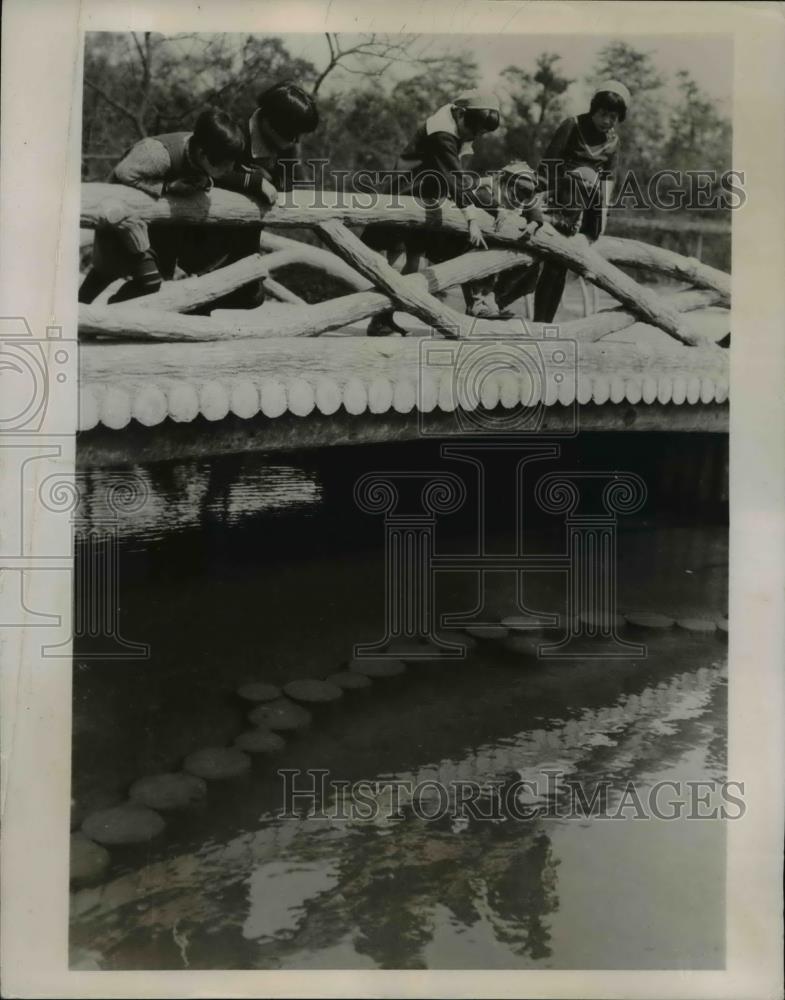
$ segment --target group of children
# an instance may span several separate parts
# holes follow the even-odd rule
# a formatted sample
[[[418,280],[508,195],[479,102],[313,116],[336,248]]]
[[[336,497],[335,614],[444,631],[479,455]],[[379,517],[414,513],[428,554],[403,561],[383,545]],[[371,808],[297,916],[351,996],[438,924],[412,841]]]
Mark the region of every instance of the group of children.
[[[436,264],[487,245],[479,221],[482,210],[494,216],[500,228],[513,218],[533,228],[549,223],[566,235],[582,234],[591,242],[603,232],[618,166],[619,140],[614,126],[625,120],[631,97],[625,85],[611,79],[596,88],[588,112],[561,122],[535,171],[525,161],[517,161],[475,184],[466,162],[475,139],[499,128],[501,116],[498,99],[475,90],[463,93],[428,117],[402,152],[389,177],[401,194],[414,195],[427,209],[450,201],[459,208],[466,222],[465,234],[428,229],[408,230],[381,223],[367,226],[362,239],[401,273],[416,273],[425,263]],[[192,132],[176,132],[143,139],[130,148],[113,170],[109,181],[139,189],[156,198],[169,193],[199,197],[214,186],[251,195],[269,205],[292,184],[300,137],[317,129],[320,117],[313,97],[293,82],[282,82],[262,92],[248,122],[241,126],[222,110],[208,109],[199,114]],[[95,235],[92,265],[79,290],[79,301],[89,303],[119,276],[128,279],[109,301],[116,302],[155,292],[179,270],[186,274],[201,274],[250,255],[258,249],[258,231],[253,227],[158,226],[151,229],[118,199],[106,198],[101,207],[102,216]],[[466,313],[477,316],[505,316],[505,305],[534,290],[534,321],[552,322],[564,291],[566,269],[555,262],[510,269],[498,277],[463,285]],[[264,300],[261,282],[241,290],[223,304],[251,308]],[[389,311],[371,319],[368,335],[384,335],[398,330]]]

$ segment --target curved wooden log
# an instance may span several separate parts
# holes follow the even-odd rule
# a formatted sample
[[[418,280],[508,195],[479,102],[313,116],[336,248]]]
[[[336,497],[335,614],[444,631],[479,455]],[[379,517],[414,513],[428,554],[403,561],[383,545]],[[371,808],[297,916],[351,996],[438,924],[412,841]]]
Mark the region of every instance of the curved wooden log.
[[[288,249],[264,256],[256,254],[211,272],[165,283],[158,292],[108,306],[112,309],[123,309],[132,301],[135,308],[154,309],[162,311],[183,312],[208,304],[255,280],[268,278],[272,270],[297,261],[299,256],[292,250]]]
[[[446,206],[427,211],[411,199],[399,199],[401,207],[391,211],[386,197],[380,196],[376,204],[360,210],[346,203],[354,197],[341,192],[332,193],[308,191],[286,192],[276,206],[269,209],[244,196],[220,190],[187,198],[163,198],[156,201],[141,192],[112,185],[84,185],[81,224],[93,227],[103,216],[101,201],[106,198],[123,198],[132,210],[150,222],[168,220],[192,224],[213,223],[227,225],[253,224],[326,227],[336,233],[335,225],[346,223],[392,222],[403,225],[422,225],[466,233],[465,220],[456,208]],[[549,226],[542,227],[534,234],[496,232],[490,216],[484,213],[484,232],[495,242],[526,249],[541,257],[556,261],[603,288],[643,319],[659,327],[681,342],[692,345],[705,344],[707,340],[695,331],[653,291],[638,284],[599,255],[580,237],[568,239]],[[455,336],[446,331],[457,327],[459,337],[466,324],[421,298],[418,303],[419,315],[431,322],[447,336]],[[408,296],[405,286],[389,285],[390,275],[378,270],[377,279],[384,273],[388,293],[395,286],[402,303]]]
[[[473,346],[473,366],[487,373],[480,386],[463,388],[459,375],[461,344],[439,340],[438,364],[429,365],[421,338],[345,338],[329,339],[274,338],[201,344],[85,344],[80,351],[80,430],[87,430],[99,423],[118,430],[133,420],[150,427],[167,419],[189,423],[200,415],[213,422],[231,414],[247,419],[259,413],[269,417],[316,411],[329,416],[341,408],[352,414],[441,410],[448,412],[460,405],[510,408],[543,404],[561,411],[569,403],[691,405],[723,404],[728,394],[728,352],[682,347],[673,343],[657,348],[621,343],[578,344],[577,356],[564,361],[564,342],[557,338],[519,346],[524,358],[499,367],[497,342]],[[479,355],[488,351],[487,367]],[[463,400],[474,390],[479,398]]]
[[[593,246],[599,254],[614,263],[636,268],[645,269],[693,284],[697,287],[716,290],[722,297],[721,304],[726,305],[730,303],[731,289],[731,276],[694,258],[689,258],[669,250],[637,241],[617,237],[603,236]]]
[[[642,320],[660,328],[682,343],[693,346],[708,346],[707,338],[693,329],[671,305],[651,289],[637,283],[618,268],[602,257],[580,236],[568,239],[557,232],[551,227],[543,226],[536,233],[524,236],[522,242],[525,247],[548,259],[556,261],[607,291]]]
[[[365,291],[373,288],[373,284],[348,265],[339,257],[321,247],[315,246],[274,233],[264,228],[260,233],[259,242],[260,249],[272,255],[277,252],[288,251],[296,254],[298,263],[309,265],[333,277],[343,281],[356,291]]]
[[[328,251],[263,231],[262,243],[273,251],[265,256],[255,255],[205,275],[168,283],[158,292],[123,303],[113,304],[112,308],[135,306],[180,312],[186,312],[213,301],[255,279],[267,279],[273,270],[295,263],[302,263],[326,270],[360,290],[373,290],[372,283],[334,254]],[[531,263],[531,257],[511,250],[492,250],[466,254],[445,263],[426,268],[413,278],[419,277],[427,290],[432,294],[475,279],[489,276],[505,269]],[[279,300],[306,304],[287,290],[287,297]],[[350,323],[365,317],[355,315],[352,309]],[[389,306],[389,300],[384,296],[384,304]],[[382,304],[374,312],[382,311]]]
[[[282,310],[265,303],[258,311],[220,310],[215,317],[190,317],[173,315],[169,311],[177,291],[168,287],[153,295],[110,306],[79,306],[79,334],[109,336],[117,339],[174,340],[202,341],[257,337],[310,337],[359,322],[390,308],[390,299],[381,292],[371,291],[355,293],[313,305],[292,306]],[[401,280],[432,294],[481,275],[489,274],[520,263],[521,255],[513,251],[486,251],[476,254],[470,253],[427,269],[419,274],[407,276]],[[200,302],[197,283],[180,300],[180,307],[195,308]],[[222,272],[237,266],[231,265],[208,276],[217,283]],[[218,297],[215,284],[210,286],[210,302]],[[156,307],[156,300],[165,295],[166,308]],[[256,273],[249,263],[247,273]],[[193,278],[171,284],[181,285]],[[320,251],[337,260],[335,255]]]
[[[388,294],[395,304],[418,317],[450,339],[460,339],[470,336],[473,326],[467,317],[448,307],[413,282],[409,282],[385,261],[381,255],[368,248],[338,220],[332,219],[321,223],[316,228],[318,233],[325,238],[348,263]]]
[[[278,301],[295,305],[307,305],[306,300],[292,292],[279,282],[269,276],[262,279],[262,284],[264,289],[267,294]]]
[[[559,328],[561,337],[573,339],[583,342],[595,342],[612,333],[620,331],[638,322],[638,317],[622,307],[614,308],[561,324]],[[702,289],[681,291],[665,297],[670,306],[678,312],[688,312],[721,304],[723,300],[721,293],[713,290]]]

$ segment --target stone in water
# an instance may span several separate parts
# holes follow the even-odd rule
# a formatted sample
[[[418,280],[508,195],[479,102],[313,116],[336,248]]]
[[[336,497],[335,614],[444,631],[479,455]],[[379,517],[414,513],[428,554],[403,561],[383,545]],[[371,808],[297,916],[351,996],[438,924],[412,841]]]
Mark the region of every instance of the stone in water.
[[[343,693],[340,687],[330,682],[316,679],[303,679],[289,682],[284,687],[284,693],[293,700],[309,704],[329,703],[340,699]]]
[[[712,633],[716,631],[716,625],[714,621],[705,619],[691,618],[684,618],[676,621],[678,627],[688,631],[700,633]]]
[[[202,779],[191,774],[179,773],[163,773],[142,778],[132,784],[129,793],[130,800],[153,809],[162,810],[183,808],[205,798],[207,787]]]
[[[237,693],[242,699],[254,702],[267,702],[275,700],[281,697],[281,690],[277,686],[262,682],[252,682],[243,685],[237,689]]]
[[[281,750],[286,746],[283,738],[270,730],[261,728],[241,733],[234,741],[237,748],[250,753],[271,753]]]
[[[366,690],[372,687],[372,682],[369,677],[359,673],[353,673],[349,671],[345,671],[330,675],[326,680],[341,688],[345,691],[354,690]]]
[[[101,877],[108,867],[110,862],[109,852],[103,847],[91,840],[81,833],[77,832],[71,835],[70,842],[70,877],[71,881],[80,883],[93,881]]]
[[[509,628],[503,625],[489,625],[487,626],[468,626],[465,630],[468,635],[481,640],[496,640],[503,639],[509,636],[510,632]]]
[[[310,724],[312,717],[307,710],[287,699],[282,698],[275,701],[260,705],[248,714],[248,719],[253,724],[277,731],[290,731],[305,728]]]
[[[145,843],[162,833],[165,827],[165,822],[161,816],[149,808],[130,803],[95,811],[86,817],[81,828],[86,837],[103,845],[120,845]]]
[[[663,629],[668,629],[672,627],[674,623],[674,619],[658,613],[650,612],[631,612],[624,615],[628,624],[642,628]]]

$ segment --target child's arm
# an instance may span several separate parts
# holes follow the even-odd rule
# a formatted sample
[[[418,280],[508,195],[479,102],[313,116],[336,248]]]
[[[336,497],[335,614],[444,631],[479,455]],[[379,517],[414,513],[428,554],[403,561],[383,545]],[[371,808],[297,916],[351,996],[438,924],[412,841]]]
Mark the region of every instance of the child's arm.
[[[215,186],[228,190],[258,198],[272,206],[277,202],[277,191],[267,171],[260,167],[252,167],[240,166],[215,180]]]
[[[601,172],[602,193],[601,206],[601,216],[600,235],[604,234],[607,225],[608,213],[612,198],[615,184],[618,178],[620,168],[618,146],[611,152],[605,167]]]
[[[445,182],[447,194],[461,211],[468,224],[469,239],[472,246],[486,248],[486,244],[479,221],[479,210],[472,195],[472,191],[465,183],[465,179],[468,175],[461,162],[459,154],[459,141],[456,136],[446,132],[435,132],[427,137],[430,158],[435,172],[442,176]]]
[[[113,179],[118,183],[139,189],[155,198],[160,198],[163,193],[166,174],[171,167],[171,159],[164,145],[153,138],[147,138],[135,144],[113,170]]]
[[[538,189],[542,191],[549,191],[553,189],[557,181],[556,170],[559,164],[563,162],[568,142],[575,124],[574,119],[566,119],[558,127],[552,136],[540,160],[538,167]]]

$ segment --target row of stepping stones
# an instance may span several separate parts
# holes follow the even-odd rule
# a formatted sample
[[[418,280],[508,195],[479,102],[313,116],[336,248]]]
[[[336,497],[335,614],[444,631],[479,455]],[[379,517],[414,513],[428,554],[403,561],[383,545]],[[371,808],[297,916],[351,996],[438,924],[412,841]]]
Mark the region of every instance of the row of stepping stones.
[[[366,690],[372,686],[372,679],[391,678],[403,674],[406,668],[403,662],[391,659],[352,660],[345,671],[333,674],[324,680],[306,679],[292,681],[280,688],[269,683],[255,682],[242,685],[236,692],[244,702],[256,705],[246,716],[254,728],[238,734],[232,747],[208,747],[197,750],[184,758],[182,772],[156,774],[139,779],[130,786],[127,801],[105,803],[85,816],[78,831],[71,834],[70,875],[73,884],[84,884],[97,881],[109,867],[111,859],[108,847],[146,843],[162,834],[167,824],[161,813],[189,807],[206,798],[209,782],[241,777],[251,770],[251,754],[268,754],[283,750],[286,741],[282,735],[306,728],[312,722],[312,713],[306,706],[328,705],[342,699],[345,692]]]
[[[162,834],[167,824],[161,813],[186,808],[207,798],[208,782],[238,778],[251,770],[251,755],[276,753],[286,747],[283,735],[306,728],[312,722],[312,707],[338,703],[346,693],[370,689],[374,680],[394,678],[406,673],[406,660],[420,661],[425,657],[440,658],[440,648],[415,639],[397,639],[387,647],[394,657],[352,659],[346,670],[331,674],[325,679],[299,679],[280,687],[266,682],[251,682],[238,687],[237,694],[245,703],[254,705],[247,717],[253,728],[239,734],[231,747],[207,747],[191,753],[184,759],[182,772],[156,774],[139,779],[130,786],[127,802],[100,807],[85,817],[78,832],[72,833],[70,863],[72,883],[96,881],[107,869],[111,861],[107,847],[145,843]],[[510,652],[535,655],[542,637],[524,615],[505,616],[498,624],[467,627],[461,641],[465,647],[474,648],[479,640],[499,641]],[[613,626],[663,630],[677,627],[689,632],[727,634],[728,619],[673,618],[653,612],[642,611],[613,616]],[[589,628],[607,628],[608,621],[601,622],[589,615],[581,617]]]

